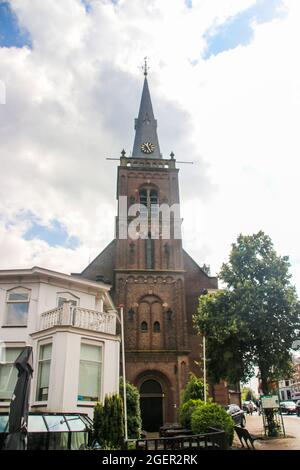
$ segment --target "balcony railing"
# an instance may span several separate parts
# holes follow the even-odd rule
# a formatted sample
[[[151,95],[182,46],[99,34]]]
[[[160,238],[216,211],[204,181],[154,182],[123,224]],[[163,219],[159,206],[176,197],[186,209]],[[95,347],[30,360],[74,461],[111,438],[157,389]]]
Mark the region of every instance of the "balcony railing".
[[[67,302],[65,302],[62,307],[56,308],[43,313],[41,314],[40,330],[44,330],[56,326],[64,326],[68,325],[88,330],[90,330],[111,334],[116,334],[116,313],[113,311],[106,313],[71,305]]]

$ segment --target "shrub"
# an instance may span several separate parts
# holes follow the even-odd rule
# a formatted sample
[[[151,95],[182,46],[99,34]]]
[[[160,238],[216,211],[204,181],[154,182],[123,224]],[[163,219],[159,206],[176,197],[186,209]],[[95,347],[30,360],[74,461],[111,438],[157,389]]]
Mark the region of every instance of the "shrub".
[[[94,438],[98,441],[102,448],[119,448],[122,446],[124,437],[124,427],[123,404],[121,397],[117,394],[110,396],[105,396],[104,405],[97,403],[94,409]]]
[[[200,400],[204,400],[204,384],[202,380],[194,375],[195,374],[190,374],[190,378],[183,391],[182,398],[182,403],[184,403],[191,399],[195,400],[200,399]]]
[[[99,442],[98,443],[103,445],[102,432],[102,431],[104,424],[104,418],[103,407],[102,403],[98,402],[94,408],[93,427],[94,431],[93,434],[93,439],[94,439]]]
[[[234,423],[232,419],[223,408],[219,405],[215,403],[209,403],[198,406],[193,412],[191,418],[191,427],[194,434],[200,434],[206,432],[210,426],[224,431],[226,435],[227,444],[231,446],[233,438]]]
[[[127,414],[128,436],[129,439],[139,439],[141,432],[141,421],[140,400],[140,396],[137,388],[133,385],[127,382],[126,381]],[[120,394],[123,401],[123,379],[121,376],[120,381]]]
[[[193,400],[195,399],[191,399],[181,404],[180,409],[180,423],[183,427],[187,429],[191,429],[191,417],[196,408],[200,406],[205,403],[201,400],[199,399]]]
[[[117,448],[122,446],[124,438],[124,423],[123,404],[122,399],[119,394],[114,394],[110,399],[112,403],[109,403],[108,410],[110,413],[110,421],[108,422],[109,430],[108,437],[107,441],[112,447]]]

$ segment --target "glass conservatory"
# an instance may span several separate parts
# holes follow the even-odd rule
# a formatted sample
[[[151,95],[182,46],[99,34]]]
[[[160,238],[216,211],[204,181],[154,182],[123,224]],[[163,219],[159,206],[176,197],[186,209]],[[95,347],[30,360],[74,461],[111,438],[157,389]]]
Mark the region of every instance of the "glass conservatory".
[[[84,414],[29,413],[28,418],[28,450],[84,450],[89,446],[93,424],[90,418]],[[0,449],[3,449],[4,441],[8,433],[8,413],[0,413]]]

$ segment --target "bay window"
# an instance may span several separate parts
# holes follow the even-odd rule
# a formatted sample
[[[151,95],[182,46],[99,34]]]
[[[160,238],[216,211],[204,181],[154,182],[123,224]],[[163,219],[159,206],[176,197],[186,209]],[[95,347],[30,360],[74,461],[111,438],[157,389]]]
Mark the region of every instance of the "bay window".
[[[52,343],[42,344],[39,349],[38,370],[37,380],[36,399],[38,401],[44,401],[48,400],[49,385],[50,371],[51,361],[52,347]]]
[[[0,349],[0,402],[6,401],[10,401],[13,394],[14,390],[17,380],[17,375],[18,373],[14,363],[17,358],[21,352],[23,348],[21,347],[4,347]]]
[[[79,376],[78,399],[80,401],[99,401],[101,398],[102,372],[102,346],[85,343],[81,343],[80,361]]]

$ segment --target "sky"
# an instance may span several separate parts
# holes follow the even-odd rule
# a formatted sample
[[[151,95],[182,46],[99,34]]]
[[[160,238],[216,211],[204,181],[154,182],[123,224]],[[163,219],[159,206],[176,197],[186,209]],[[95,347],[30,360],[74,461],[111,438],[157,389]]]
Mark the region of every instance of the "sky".
[[[116,210],[116,188],[117,162],[105,160],[109,157],[118,158],[123,147],[130,155],[134,138],[134,120],[137,116],[143,82],[141,66],[146,55],[149,59],[149,83],[162,153],[167,159],[172,150],[179,161],[194,161],[193,165],[180,164],[180,192],[182,207],[184,247],[200,265],[210,264],[212,274],[218,273],[239,233],[250,234],[262,230],[270,235],[279,254],[290,255],[292,280],[300,292],[300,269],[298,203],[300,199],[299,170],[300,71],[298,45],[300,41],[300,1],[296,0],[66,0],[0,0],[0,269],[40,266],[65,272],[79,272],[113,239]]]

